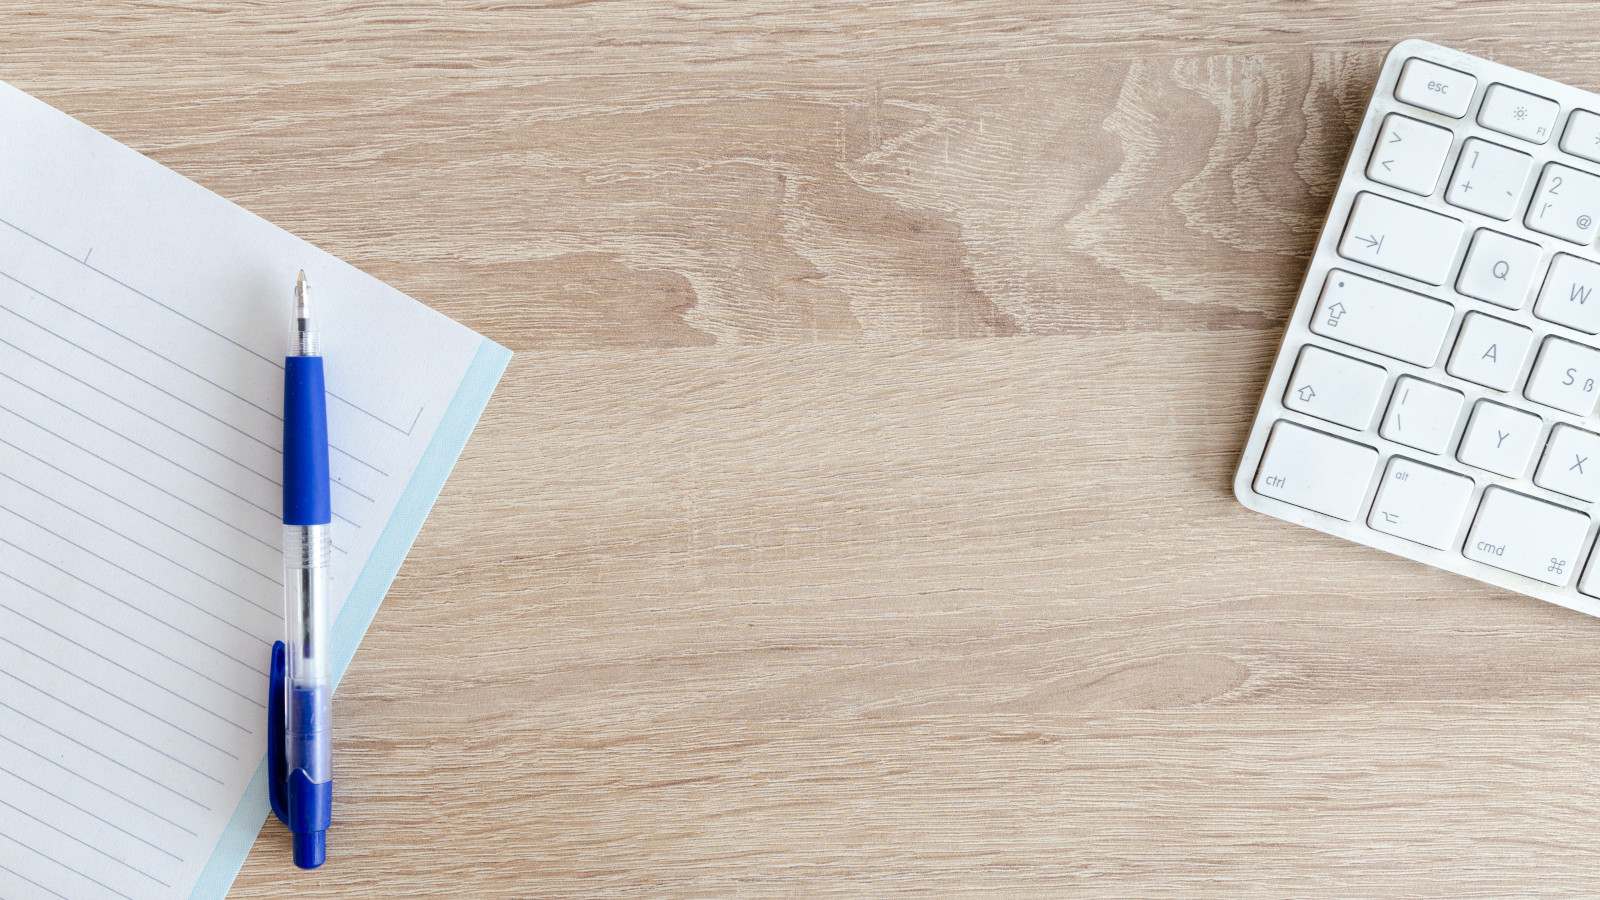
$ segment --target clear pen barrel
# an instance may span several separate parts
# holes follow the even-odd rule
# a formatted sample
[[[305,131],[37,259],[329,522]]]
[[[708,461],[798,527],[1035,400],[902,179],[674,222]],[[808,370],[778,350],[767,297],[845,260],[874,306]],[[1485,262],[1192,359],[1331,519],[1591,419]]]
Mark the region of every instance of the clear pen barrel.
[[[289,769],[304,768],[313,783],[331,779],[331,702],[332,688],[326,574],[332,542],[327,525],[295,526],[284,525],[286,625],[286,698],[285,721],[286,755]]]

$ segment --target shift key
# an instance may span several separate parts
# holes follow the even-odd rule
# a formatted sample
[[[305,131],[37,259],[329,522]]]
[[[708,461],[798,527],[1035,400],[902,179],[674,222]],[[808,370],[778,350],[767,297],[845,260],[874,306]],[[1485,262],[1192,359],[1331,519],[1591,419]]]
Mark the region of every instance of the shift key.
[[[1338,251],[1342,257],[1433,285],[1442,285],[1448,276],[1465,228],[1459,220],[1364,191],[1355,199]]]
[[[1314,333],[1424,367],[1431,367],[1436,362],[1454,314],[1454,308],[1448,303],[1337,269],[1329,273],[1310,327]]]

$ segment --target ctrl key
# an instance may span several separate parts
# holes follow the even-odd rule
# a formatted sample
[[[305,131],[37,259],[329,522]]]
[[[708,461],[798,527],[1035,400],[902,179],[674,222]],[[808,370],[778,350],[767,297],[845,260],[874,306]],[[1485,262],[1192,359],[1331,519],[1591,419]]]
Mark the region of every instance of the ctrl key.
[[[1488,487],[1463,551],[1467,558],[1559,587],[1564,587],[1579,564],[1582,545],[1588,530],[1589,518],[1581,513],[1497,487]]]
[[[1379,457],[1376,449],[1281,420],[1274,424],[1253,487],[1256,493],[1347,521],[1357,518]]]

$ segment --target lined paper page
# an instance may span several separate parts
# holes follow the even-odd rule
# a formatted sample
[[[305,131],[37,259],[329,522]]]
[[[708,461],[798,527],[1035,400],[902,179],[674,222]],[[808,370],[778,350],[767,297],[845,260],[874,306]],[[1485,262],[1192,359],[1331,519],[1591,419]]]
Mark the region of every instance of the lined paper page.
[[[186,898],[263,757],[269,650],[282,631],[280,490],[282,373],[288,306],[296,270],[306,269],[322,319],[329,400],[335,550],[330,585],[336,611],[342,606],[482,341],[479,336],[22,93],[0,85],[0,898]]]

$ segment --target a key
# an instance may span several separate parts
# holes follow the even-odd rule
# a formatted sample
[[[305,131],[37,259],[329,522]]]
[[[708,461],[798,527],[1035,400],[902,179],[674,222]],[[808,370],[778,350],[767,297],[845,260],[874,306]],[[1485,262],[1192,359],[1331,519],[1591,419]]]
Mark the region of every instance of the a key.
[[[1600,285],[1600,265],[1568,254],[1555,254],[1534,309],[1535,316],[1590,334],[1600,333],[1600,297],[1595,294]]]
[[[1350,522],[1358,515],[1378,459],[1378,452],[1370,447],[1333,436],[1280,419],[1273,426],[1253,488],[1259,494]]]
[[[1432,194],[1453,141],[1453,134],[1449,130],[1396,114],[1390,114],[1385,120],[1370,157],[1366,172],[1369,179],[1423,196]]]
[[[1538,416],[1490,401],[1480,400],[1474,408],[1456,456],[1463,463],[1513,478],[1522,477],[1537,444],[1542,422]]]
[[[1476,79],[1473,75],[1413,57],[1406,62],[1396,86],[1395,97],[1402,102],[1460,119],[1468,109],[1475,89]]]
[[[1464,228],[1459,220],[1364,191],[1355,199],[1338,251],[1343,257],[1433,285],[1442,285],[1449,274]]]
[[[1560,587],[1566,585],[1577,564],[1589,523],[1587,515],[1495,486],[1487,488],[1465,545],[1464,554],[1467,558]]]
[[[1600,115],[1586,110],[1576,109],[1571,114],[1559,147],[1565,152],[1595,162],[1600,162]]]
[[[1592,552],[1590,561],[1578,583],[1578,590],[1582,593],[1594,597],[1600,597],[1600,559],[1596,559]]]
[[[1308,345],[1303,348],[1284,397],[1285,407],[1358,430],[1365,430],[1376,410],[1386,378],[1386,371],[1382,368],[1313,346]]]
[[[1469,313],[1464,319],[1447,367],[1451,375],[1500,391],[1509,391],[1516,381],[1532,340],[1532,333],[1529,329],[1480,313]]]
[[[1447,203],[1508,221],[1514,214],[1519,200],[1523,194],[1532,162],[1529,155],[1483,140],[1472,138],[1464,143],[1446,195]]]
[[[1523,394],[1530,400],[1583,417],[1592,413],[1600,396],[1600,350],[1556,337],[1546,337]]]
[[[1511,237],[1489,229],[1479,229],[1474,236],[1456,282],[1457,292],[1510,309],[1520,309],[1525,302],[1541,257],[1541,248],[1537,244]]]
[[[1487,89],[1477,120],[1484,127],[1538,144],[1546,143],[1553,129],[1560,106],[1555,101],[1497,83]]]
[[[1382,479],[1368,519],[1368,526],[1376,530],[1439,549],[1447,549],[1453,544],[1474,488],[1473,479],[1397,456],[1391,459]]]
[[[1447,448],[1465,399],[1460,392],[1412,376],[1403,376],[1398,379],[1380,430],[1381,437],[1433,454],[1442,454]]]
[[[1566,424],[1557,424],[1552,431],[1534,479],[1536,485],[1589,502],[1600,500],[1600,436]]]
[[[1335,268],[1328,274],[1310,329],[1318,334],[1424,367],[1430,367],[1436,362],[1454,314],[1450,304]]]
[[[1545,166],[1524,220],[1528,228],[1582,245],[1590,244],[1596,237],[1597,219],[1600,215],[1600,177],[1555,163],[1550,163]]]

